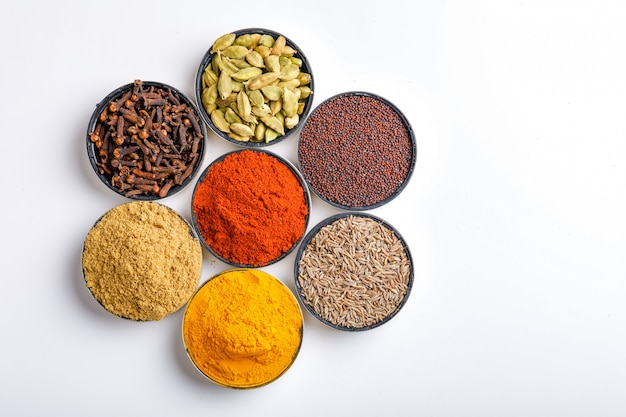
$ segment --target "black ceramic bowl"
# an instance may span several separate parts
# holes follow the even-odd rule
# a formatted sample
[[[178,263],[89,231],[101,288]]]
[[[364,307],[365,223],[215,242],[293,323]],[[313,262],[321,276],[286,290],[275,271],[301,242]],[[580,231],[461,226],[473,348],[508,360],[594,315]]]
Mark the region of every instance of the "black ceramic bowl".
[[[408,300],[414,280],[413,263],[409,248],[400,233],[386,221],[370,214],[359,212],[346,212],[328,217],[307,233],[297,252],[294,269],[296,294],[309,312],[326,326],[345,331],[359,331],[370,330],[388,322],[398,313]]]
[[[98,104],[89,121],[86,137],[87,154],[92,167],[100,180],[111,190],[125,197],[135,200],[156,200],[171,196],[186,187],[193,179],[200,169],[205,152],[206,128],[194,103],[180,91],[164,83],[138,80],[115,89]]]
[[[345,92],[326,99],[311,112],[300,131],[298,146],[298,161],[302,174],[313,192],[324,201],[338,208],[355,211],[372,209],[388,203],[400,194],[409,182],[415,167],[417,151],[415,135],[409,122],[402,112],[392,103],[377,95],[365,92]]]
[[[207,166],[200,176],[194,188],[191,204],[191,216],[192,224],[205,248],[218,259],[232,266],[243,268],[251,267],[256,268],[273,264],[281,260],[294,250],[303,238],[308,225],[311,207],[311,200],[305,181],[294,165],[282,157],[266,150],[258,149],[240,149],[223,154]],[[277,172],[280,177],[275,181],[267,181],[273,189],[269,190],[263,180],[256,182],[254,178],[265,172]],[[303,201],[300,213],[294,203],[285,197],[286,193],[294,192],[296,187],[300,189],[296,193],[302,193]],[[219,182],[231,182],[234,175],[247,179],[247,182],[230,184],[219,190],[205,188]],[[291,218],[302,227],[301,231],[293,231],[283,224],[286,220],[280,216]],[[229,157],[229,166],[233,160],[244,163],[236,168],[223,168],[222,164]],[[283,243],[293,239],[290,247],[277,251],[276,239]],[[210,241],[223,243],[218,250],[207,241],[207,235],[211,236]],[[290,171],[295,178],[294,182],[288,182],[286,175]],[[254,154],[254,167],[245,163],[249,158]],[[211,198],[209,203],[198,201],[207,197]],[[262,167],[258,167],[258,159],[264,160]],[[203,231],[201,223],[211,228]],[[265,188],[260,191],[255,185]],[[218,232],[217,225],[221,228]]]
[[[269,141],[256,139],[245,141],[236,139],[218,128],[212,119],[206,106],[204,105],[203,94],[208,87],[208,83],[203,78],[206,69],[213,67],[217,53],[212,52],[213,44],[206,52],[197,70],[195,81],[195,94],[201,116],[206,123],[215,134],[227,141],[242,147],[257,148],[272,145],[280,142],[286,139],[299,129],[312,107],[314,87],[314,81],[311,66],[308,60],[302,51],[292,40],[281,34],[271,30],[260,28],[248,28],[230,32],[236,37],[258,34],[271,36],[274,40],[281,36],[285,38],[287,46],[295,50],[293,57],[301,62],[300,72],[308,74],[311,77],[306,85],[311,91],[311,95],[300,100],[303,105],[301,112],[299,112],[298,121],[292,128],[285,128],[284,135],[279,136]],[[270,72],[267,68],[262,69],[263,73]],[[270,99],[264,96],[267,104]],[[275,82],[282,81],[277,79]]]

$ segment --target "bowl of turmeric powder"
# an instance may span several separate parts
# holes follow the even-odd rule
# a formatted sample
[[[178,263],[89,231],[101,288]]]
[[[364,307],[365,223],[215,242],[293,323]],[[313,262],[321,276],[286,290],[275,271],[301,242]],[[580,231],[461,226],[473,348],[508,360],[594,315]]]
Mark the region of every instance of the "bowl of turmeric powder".
[[[227,270],[212,277],[199,287],[188,302],[183,315],[182,336],[184,347],[189,358],[199,372],[218,385],[239,389],[249,389],[264,386],[277,380],[292,366],[300,350],[303,334],[303,315],[295,296],[283,282],[262,270],[245,268]]]
[[[314,82],[310,63],[299,47],[290,39],[278,32],[261,28],[248,28],[227,33],[217,38],[205,54],[197,70],[195,82],[195,93],[201,116],[213,132],[225,140],[242,147],[257,148],[275,144],[292,135],[301,125],[311,109],[313,100]]]
[[[263,267],[280,261],[295,249],[304,236],[308,224],[311,204],[310,194],[302,176],[292,163],[277,154],[261,149],[239,149],[222,155],[209,164],[201,174],[194,188],[191,204],[191,221],[204,247],[219,260],[233,267]]]

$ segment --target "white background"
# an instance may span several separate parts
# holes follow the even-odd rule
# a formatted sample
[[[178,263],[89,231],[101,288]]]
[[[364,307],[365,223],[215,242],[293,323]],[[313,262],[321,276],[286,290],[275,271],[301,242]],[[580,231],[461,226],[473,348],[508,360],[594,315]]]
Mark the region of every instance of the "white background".
[[[20,1],[4,2],[0,19],[0,167],[1,205],[0,380],[0,414],[7,416],[214,415],[229,416],[626,416],[626,97],[626,3],[620,0],[526,1],[269,1]],[[322,326],[305,311],[305,337],[299,357],[287,374],[269,386],[247,392],[221,388],[202,378],[185,355],[180,336],[182,310],[159,322],[135,323],[111,316],[94,301],[84,285],[79,264],[83,239],[95,220],[110,208],[125,201],[100,183],[88,163],[84,142],[88,120],[97,103],[113,89],[137,79],[166,82],[193,97],[193,81],[200,60],[216,36],[248,26],[278,30],[297,43],[311,62],[316,84],[315,105],[337,93],[356,89],[379,94],[396,104],[408,117],[417,135],[418,163],[408,188],[390,204],[371,211],[396,226],[408,242],[415,262],[415,285],[407,306],[389,323],[370,332],[344,333]],[[189,219],[192,187],[162,201]],[[293,254],[266,270],[293,288]],[[204,165],[234,147],[210,134]],[[295,162],[296,137],[268,149]],[[310,227],[336,210],[314,198]],[[228,267],[205,253],[202,281]]]

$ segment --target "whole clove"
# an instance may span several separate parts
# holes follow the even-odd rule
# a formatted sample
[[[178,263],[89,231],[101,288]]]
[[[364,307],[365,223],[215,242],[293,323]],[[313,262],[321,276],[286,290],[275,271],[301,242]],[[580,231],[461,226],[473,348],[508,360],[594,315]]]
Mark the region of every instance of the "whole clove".
[[[96,149],[97,169],[119,193],[127,197],[166,197],[174,187],[180,186],[193,172],[195,167],[200,163],[204,133],[200,126],[200,119],[195,109],[178,93],[164,86],[146,85],[140,80],[135,80],[130,89],[108,103],[99,114],[94,127],[88,135]],[[132,175],[127,174],[130,166],[132,170]]]

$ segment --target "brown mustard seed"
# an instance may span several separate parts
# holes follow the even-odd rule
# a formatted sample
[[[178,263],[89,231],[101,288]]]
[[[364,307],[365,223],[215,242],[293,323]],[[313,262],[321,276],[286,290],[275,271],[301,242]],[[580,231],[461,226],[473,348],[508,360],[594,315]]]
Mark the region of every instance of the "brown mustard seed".
[[[120,317],[140,321],[159,320],[180,309],[188,300],[195,290],[200,279],[202,264],[202,248],[187,222],[173,210],[161,204],[153,202],[137,201],[116,206],[100,218],[86,236],[82,256],[82,267],[86,284],[96,300],[108,311]]]

